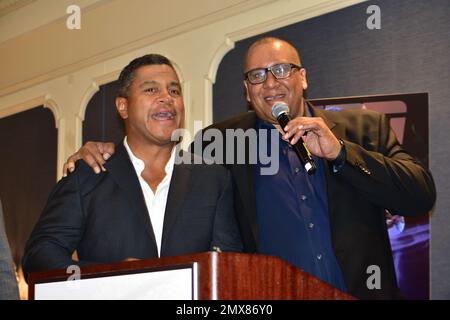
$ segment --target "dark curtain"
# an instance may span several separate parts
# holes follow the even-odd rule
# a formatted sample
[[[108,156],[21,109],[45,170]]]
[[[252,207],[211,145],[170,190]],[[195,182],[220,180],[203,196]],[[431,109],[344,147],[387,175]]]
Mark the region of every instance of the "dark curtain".
[[[6,230],[15,264],[19,266],[23,256],[25,244],[39,216],[43,209],[49,194],[56,182],[57,129],[55,127],[55,120],[51,111],[41,106],[11,116],[0,119],[0,142],[2,153],[0,160],[0,195],[3,206]]]
[[[85,118],[83,124],[83,144],[88,141],[101,141],[118,143],[124,138],[124,129],[122,119],[119,117],[115,107],[115,102],[117,87],[117,81],[115,81],[101,86],[99,91],[95,94],[89,102],[86,108]]]

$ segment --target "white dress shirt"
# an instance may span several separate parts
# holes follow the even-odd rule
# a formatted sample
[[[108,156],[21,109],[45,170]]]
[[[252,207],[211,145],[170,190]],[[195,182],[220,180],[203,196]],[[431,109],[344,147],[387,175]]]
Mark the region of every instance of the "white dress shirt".
[[[144,161],[136,157],[131,150],[127,142],[127,136],[124,139],[124,145],[128,153],[139,180],[143,193],[156,241],[158,250],[158,256],[160,256],[163,227],[165,211],[168,195],[170,183],[173,171],[175,156],[175,148],[173,148],[170,158],[165,167],[166,175],[157,187],[155,194],[141,175],[145,167]]]

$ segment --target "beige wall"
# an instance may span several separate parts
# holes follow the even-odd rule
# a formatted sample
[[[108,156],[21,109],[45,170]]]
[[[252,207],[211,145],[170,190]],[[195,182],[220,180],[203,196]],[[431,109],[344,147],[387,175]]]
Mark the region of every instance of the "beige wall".
[[[115,80],[123,67],[133,58],[150,52],[161,53],[173,60],[183,82],[186,111],[186,129],[194,130],[194,120],[202,121],[203,126],[212,123],[212,87],[220,61],[227,52],[232,49],[236,41],[345,7],[363,1],[359,0],[79,0],[37,0],[0,18],[0,68],[2,75],[0,79],[0,118],[43,104],[53,111],[58,129],[58,178],[60,177],[64,160],[81,145],[81,131],[85,108],[89,100],[102,84]],[[78,4],[81,8],[81,30],[67,30],[65,8],[70,4]]]

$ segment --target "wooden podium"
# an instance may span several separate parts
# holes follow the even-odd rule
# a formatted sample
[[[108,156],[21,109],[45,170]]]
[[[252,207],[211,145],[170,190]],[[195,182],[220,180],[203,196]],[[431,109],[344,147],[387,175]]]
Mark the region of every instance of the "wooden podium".
[[[63,286],[85,280],[100,279],[108,282],[124,275],[136,275],[141,276],[154,273],[157,282],[160,271],[187,270],[189,275],[187,279],[188,289],[192,291],[191,299],[208,300],[227,300],[231,299],[242,300],[281,299],[312,300],[351,300],[355,299],[324,282],[284,261],[276,257],[256,254],[227,253],[209,252],[205,253],[156,259],[130,261],[111,264],[102,264],[89,266],[81,268],[80,280],[74,281],[67,281],[72,274],[62,270],[44,272],[30,273],[28,281],[30,299],[35,299],[35,289],[43,285],[47,286],[46,292],[50,294],[50,299],[73,299],[71,295],[65,296],[66,292]],[[99,284],[94,282],[89,290],[89,296],[82,295],[77,297],[83,299],[105,299]],[[138,295],[130,298],[147,298],[145,293],[154,290],[155,286],[145,286],[143,281],[137,280],[141,287],[132,290]],[[121,284],[121,288],[133,286],[133,282],[126,280],[125,285]],[[58,286],[58,293],[52,291],[52,287],[48,284]],[[153,297],[165,297],[155,291]],[[175,285],[180,285],[186,280],[180,280]],[[121,297],[113,296],[112,300]],[[169,274],[170,279],[176,279]],[[189,278],[192,274],[192,284]]]

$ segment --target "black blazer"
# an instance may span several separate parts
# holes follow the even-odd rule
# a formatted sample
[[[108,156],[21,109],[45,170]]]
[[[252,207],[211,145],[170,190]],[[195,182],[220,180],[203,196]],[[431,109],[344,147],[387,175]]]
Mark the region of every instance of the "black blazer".
[[[334,174],[331,169],[325,171],[327,186],[329,214],[333,249],[344,276],[345,282],[350,294],[362,299],[388,299],[401,297],[397,288],[392,255],[386,226],[385,208],[394,214],[409,216],[425,214],[433,207],[436,195],[434,183],[430,173],[408,154],[404,151],[397,141],[384,115],[372,111],[364,110],[325,111],[309,107],[313,116],[322,117],[335,136],[344,140],[347,153],[347,161],[338,174]],[[258,235],[255,190],[254,165],[248,164],[235,164],[227,165],[231,171],[235,188],[235,207],[245,252],[258,252]],[[254,112],[248,112],[203,129],[214,128],[223,132],[227,129],[244,129],[255,128],[256,116]],[[381,271],[381,289],[368,290],[366,283],[372,273],[368,273],[367,268],[372,265],[379,266]],[[327,161],[323,160],[326,168],[330,167]],[[202,138],[200,133],[195,139]],[[204,147],[209,142],[202,142]],[[249,148],[247,142],[246,153]]]
[[[116,147],[116,152],[105,165],[106,171],[97,175],[82,161],[78,161],[76,170],[58,183],[51,194],[44,210],[27,243],[23,264],[25,272],[62,268],[74,263],[71,258],[73,251],[77,250],[80,265],[95,263],[105,263],[121,261],[127,258],[151,258],[158,257],[156,241],[138,178],[124,146],[121,144]],[[213,165],[175,164],[169,191],[164,219],[161,249],[161,256],[171,256],[202,252],[212,250],[215,245],[224,251],[242,251],[242,246],[233,209],[233,195],[230,174],[223,166]]]

